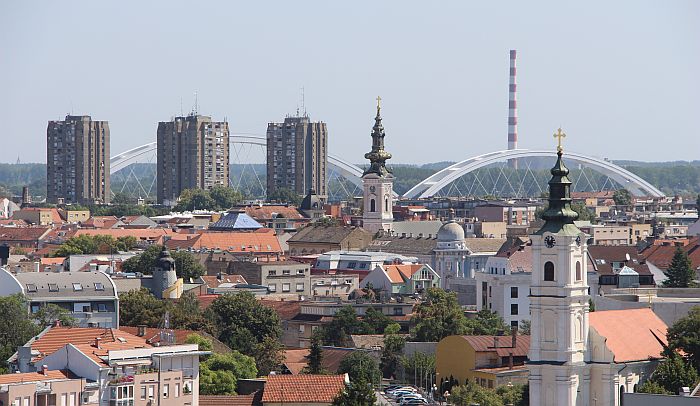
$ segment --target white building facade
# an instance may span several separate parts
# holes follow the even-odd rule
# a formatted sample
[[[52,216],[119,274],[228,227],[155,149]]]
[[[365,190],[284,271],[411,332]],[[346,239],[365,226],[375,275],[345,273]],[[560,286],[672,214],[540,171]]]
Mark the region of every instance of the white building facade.
[[[381,108],[379,102],[380,98],[377,98],[377,112],[372,133],[372,150],[364,155],[370,162],[370,167],[365,170],[362,177],[363,187],[363,227],[372,233],[376,233],[381,230],[388,232],[392,232],[393,215],[392,211],[393,205],[393,185],[394,177],[390,170],[386,168],[385,161],[391,158],[391,154],[384,150],[384,140],[385,134],[380,113]]]

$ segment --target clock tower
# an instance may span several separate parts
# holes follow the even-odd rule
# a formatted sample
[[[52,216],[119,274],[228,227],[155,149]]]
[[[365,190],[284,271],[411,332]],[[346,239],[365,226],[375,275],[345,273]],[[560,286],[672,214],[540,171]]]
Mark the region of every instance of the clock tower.
[[[377,111],[372,132],[372,150],[364,155],[370,161],[370,165],[364,172],[362,177],[363,187],[363,228],[373,233],[380,231],[391,231],[393,219],[392,209],[393,205],[393,184],[394,176],[384,163],[391,158],[391,154],[384,150],[384,140],[385,134],[380,113],[380,104],[381,98],[377,96]]]
[[[554,136],[559,139],[556,164],[551,170],[552,177],[549,183],[549,205],[543,215],[545,223],[541,229],[531,236],[533,254],[530,299],[531,323],[531,342],[528,361],[530,400],[532,404],[570,406],[588,404],[590,373],[586,363],[589,301],[587,278],[587,258],[586,235],[573,224],[579,216],[571,207],[569,171],[564,164],[561,140],[565,135],[560,128]]]

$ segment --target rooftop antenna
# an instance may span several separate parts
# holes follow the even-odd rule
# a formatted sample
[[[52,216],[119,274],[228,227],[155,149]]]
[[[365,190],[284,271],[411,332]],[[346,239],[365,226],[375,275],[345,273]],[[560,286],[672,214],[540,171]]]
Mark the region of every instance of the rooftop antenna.
[[[193,109],[193,115],[195,115],[195,117],[198,113],[198,94],[196,90],[194,93],[194,95],[195,101]]]
[[[183,104],[183,100],[181,95],[180,99],[180,103],[181,117],[185,116],[184,115]]]
[[[305,117],[307,116],[307,113],[305,107],[305,90],[303,86],[301,88],[301,110],[302,110]]]

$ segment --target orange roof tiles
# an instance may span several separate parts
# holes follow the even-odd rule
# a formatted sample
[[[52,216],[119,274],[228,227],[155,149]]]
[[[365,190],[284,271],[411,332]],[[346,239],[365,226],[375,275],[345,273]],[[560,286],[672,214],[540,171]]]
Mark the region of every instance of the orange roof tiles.
[[[231,275],[225,274],[221,276],[221,280],[216,276],[211,276],[207,275],[201,276],[201,278],[205,285],[209,288],[215,288],[224,283],[239,284],[247,284],[247,282],[242,275]]]
[[[16,228],[4,227],[0,229],[0,241],[39,241],[47,235],[51,229],[47,227],[20,227]]]
[[[66,258],[64,257],[45,257],[40,259],[40,263],[43,265],[62,265]]]
[[[637,309],[598,311],[589,314],[589,324],[597,333],[604,337],[607,347],[613,354],[615,363],[646,360],[650,358],[659,359],[664,345],[667,345],[667,326],[650,308]]]
[[[259,391],[249,395],[199,395],[199,406],[249,406],[261,404],[260,402],[261,398],[261,392]]]
[[[264,390],[262,400],[263,403],[300,403],[304,404],[325,403],[331,403],[345,387],[345,375],[270,375],[267,380]]]
[[[230,252],[276,253],[283,253],[279,241],[271,230],[260,229],[266,231],[256,232],[208,232],[200,234],[199,238],[188,240],[187,246],[196,249],[218,249]]]
[[[17,373],[0,375],[0,385],[10,384],[25,383],[44,381],[66,379],[72,378],[70,372],[62,370],[48,370],[45,375],[41,372]]]
[[[297,208],[283,205],[265,205],[261,206],[248,206],[244,208],[246,214],[256,220],[268,220],[272,219],[273,214],[281,215],[283,218],[300,220],[304,220],[305,218],[299,211]]]
[[[410,279],[413,274],[424,266],[421,264],[398,264],[394,265],[386,265],[384,269],[392,283],[404,283],[405,280]]]
[[[514,357],[527,356],[528,354],[530,342],[530,336],[524,335],[516,335],[516,346],[512,348],[512,336],[508,335],[500,336],[480,335],[482,336],[462,336],[462,338],[469,343],[476,352],[496,352],[498,356],[503,357],[509,356],[511,352]],[[495,343],[496,337],[498,340],[498,347],[495,347]]]
[[[656,266],[663,270],[667,269],[670,265],[676,250],[675,243],[684,244],[680,249],[688,254],[693,269],[697,269],[700,268],[700,237],[695,237],[690,239],[686,242],[682,241],[675,241],[671,244],[661,245],[653,245],[648,247],[641,252],[641,256]]]
[[[40,359],[52,353],[70,343],[79,345],[83,344],[92,345],[97,337],[101,338],[103,344],[109,342],[113,342],[120,338],[133,346],[147,347],[149,346],[144,339],[120,330],[108,328],[55,327],[52,327],[31,344],[31,348],[39,353],[33,360]]]

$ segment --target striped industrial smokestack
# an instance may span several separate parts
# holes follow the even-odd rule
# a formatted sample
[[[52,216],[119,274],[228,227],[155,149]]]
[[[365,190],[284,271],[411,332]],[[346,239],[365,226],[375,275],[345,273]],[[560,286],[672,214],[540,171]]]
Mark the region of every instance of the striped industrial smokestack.
[[[516,67],[516,62],[517,50],[510,50],[509,100],[508,132],[508,150],[512,150],[517,149],[517,96]],[[517,169],[517,160],[513,159],[508,161],[510,166]]]

